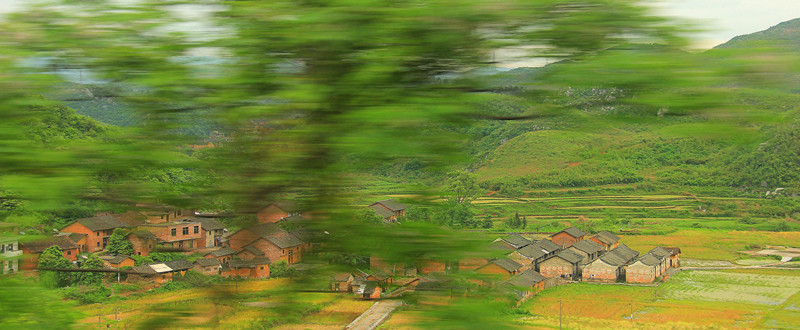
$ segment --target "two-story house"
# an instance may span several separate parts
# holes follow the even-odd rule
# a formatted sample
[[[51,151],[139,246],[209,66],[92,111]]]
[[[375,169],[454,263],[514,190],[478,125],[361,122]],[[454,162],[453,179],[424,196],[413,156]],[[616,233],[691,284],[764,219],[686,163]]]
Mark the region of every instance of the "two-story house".
[[[148,224],[138,227],[150,232],[155,235],[158,241],[158,246],[164,248],[170,248],[182,250],[189,250],[201,247],[206,243],[202,240],[201,223],[193,221],[177,221],[172,222],[153,224]]]
[[[222,246],[222,241],[225,230],[225,226],[215,219],[207,217],[197,217],[197,216],[181,220],[184,222],[193,222],[200,223],[201,233],[201,243],[199,247],[218,247]]]
[[[115,229],[129,227],[129,225],[116,217],[107,215],[78,219],[60,230],[63,233],[73,233],[86,235],[85,240],[85,252],[95,252],[103,250],[107,246],[109,238]]]

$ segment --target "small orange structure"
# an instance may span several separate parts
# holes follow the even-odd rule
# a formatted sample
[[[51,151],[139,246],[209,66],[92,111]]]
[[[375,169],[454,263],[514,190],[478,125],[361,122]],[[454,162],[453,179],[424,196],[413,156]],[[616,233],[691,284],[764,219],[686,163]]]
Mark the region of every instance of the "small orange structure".
[[[584,232],[574,227],[570,227],[561,231],[550,236],[551,240],[556,244],[560,245],[564,248],[568,247],[579,241],[583,240],[587,234]]]

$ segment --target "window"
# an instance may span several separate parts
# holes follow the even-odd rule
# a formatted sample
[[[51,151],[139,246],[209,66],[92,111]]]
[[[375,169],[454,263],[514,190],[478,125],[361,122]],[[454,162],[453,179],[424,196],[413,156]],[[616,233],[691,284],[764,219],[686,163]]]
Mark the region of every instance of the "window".
[[[164,215],[162,215],[159,217],[163,220],[164,219]]]
[[[171,231],[171,236],[176,236],[177,232],[176,228],[172,228]]]
[[[98,232],[96,232],[96,236],[99,236],[100,233]]]
[[[67,255],[71,255],[71,251],[67,251]]]
[[[189,233],[189,227],[183,227],[182,230],[182,234],[184,235],[188,235]]]
[[[194,233],[197,234],[199,233],[199,226],[194,226]]]
[[[141,256],[142,255],[141,252],[137,252],[139,253],[137,254]]]
[[[262,266],[261,265],[260,270],[264,270],[264,267]]]
[[[193,241],[190,240],[188,243],[188,248],[193,248]]]
[[[96,242],[96,246],[99,247],[100,246],[100,242]]]

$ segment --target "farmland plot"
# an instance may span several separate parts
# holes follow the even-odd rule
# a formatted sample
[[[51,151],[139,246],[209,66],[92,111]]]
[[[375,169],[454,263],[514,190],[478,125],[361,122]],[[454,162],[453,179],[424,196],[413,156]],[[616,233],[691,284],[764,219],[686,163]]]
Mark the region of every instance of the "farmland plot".
[[[686,271],[673,276],[670,281],[662,286],[659,291],[663,297],[678,300],[690,300],[713,301],[747,303],[773,305],[779,305],[796,293],[800,292],[800,276],[756,274],[707,271]]]

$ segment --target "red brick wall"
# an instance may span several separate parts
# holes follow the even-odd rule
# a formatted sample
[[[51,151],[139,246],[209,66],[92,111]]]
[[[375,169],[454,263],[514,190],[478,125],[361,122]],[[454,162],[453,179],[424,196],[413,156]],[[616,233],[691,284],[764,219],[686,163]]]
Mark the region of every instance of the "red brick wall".
[[[582,272],[582,277],[584,281],[605,282],[615,282],[617,279],[617,269],[611,266],[605,265],[595,264],[591,264],[584,268]]]
[[[551,237],[551,240],[556,244],[564,247],[568,247],[575,243],[579,240],[564,232],[560,232]]]
[[[236,254],[237,257],[242,260],[251,260],[255,258],[257,256],[250,251],[244,250]]]
[[[564,275],[575,276],[575,269],[574,265],[562,259],[556,257],[547,260],[541,263],[539,267],[540,268],[539,273],[545,277],[559,277]]]
[[[132,244],[134,251],[135,255],[147,256],[155,248],[156,244],[156,240],[145,240],[135,235],[128,235],[127,238]]]
[[[102,242],[104,237],[110,236],[110,233],[102,232],[103,231],[94,232],[80,223],[76,222],[61,230],[61,232],[70,233],[75,233],[86,234],[86,240],[85,244],[87,252],[94,252],[102,250],[103,248]]]
[[[652,283],[655,279],[656,275],[656,271],[655,267],[630,267],[626,269],[626,281],[629,283]]]

